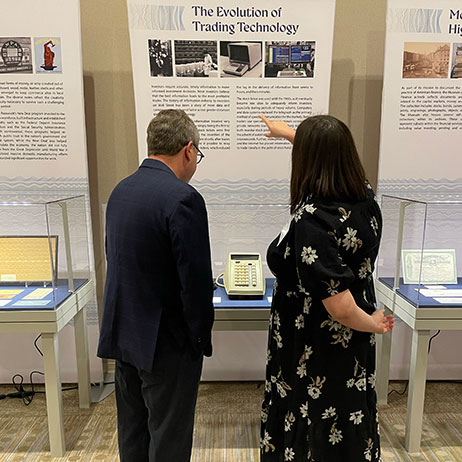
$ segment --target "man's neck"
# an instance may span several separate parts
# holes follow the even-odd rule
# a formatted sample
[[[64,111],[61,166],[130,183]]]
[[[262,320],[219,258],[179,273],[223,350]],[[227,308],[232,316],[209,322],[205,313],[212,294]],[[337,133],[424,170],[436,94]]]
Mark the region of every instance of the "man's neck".
[[[176,160],[174,156],[158,155],[160,156],[148,156],[148,158],[160,161],[161,162],[168,166],[175,174],[178,178],[178,166]]]
[[[169,167],[179,179],[188,182],[184,178],[183,171],[181,163],[181,159],[176,155],[171,156],[167,155],[160,155],[156,156],[148,156],[148,158],[160,161]]]

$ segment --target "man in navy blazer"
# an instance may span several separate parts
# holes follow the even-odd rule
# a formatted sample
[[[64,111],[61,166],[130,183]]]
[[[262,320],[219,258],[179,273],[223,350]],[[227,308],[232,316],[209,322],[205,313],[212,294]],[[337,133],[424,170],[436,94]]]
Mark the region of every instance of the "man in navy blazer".
[[[108,201],[106,216],[106,241],[107,273],[104,300],[104,310],[97,356],[116,360],[115,382],[118,419],[118,442],[121,462],[185,462],[190,460],[195,405],[204,356],[211,356],[211,333],[214,317],[212,300],[213,288],[207,214],[204,201],[198,191],[188,184],[203,156],[198,148],[199,134],[194,122],[181,110],[163,110],[150,122],[147,132],[148,156],[135,173],[121,181],[114,189]]]

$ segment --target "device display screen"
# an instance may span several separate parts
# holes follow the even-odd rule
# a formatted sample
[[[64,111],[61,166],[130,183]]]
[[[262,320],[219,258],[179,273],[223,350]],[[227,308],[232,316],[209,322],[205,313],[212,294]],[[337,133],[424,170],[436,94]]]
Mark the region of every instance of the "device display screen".
[[[269,48],[269,54],[268,61],[269,63],[280,64],[288,64],[289,62],[289,47],[287,46],[273,46]]]
[[[248,255],[250,254],[245,255],[239,254],[232,254],[231,257],[232,260],[258,260],[258,255]]]
[[[311,46],[309,45],[301,45],[297,46],[292,46],[291,49],[291,62],[294,63],[306,63],[310,61],[311,57]]]
[[[229,57],[230,61],[235,61],[248,64],[250,62],[249,55],[248,47],[243,45],[236,45],[230,44],[229,47]]]

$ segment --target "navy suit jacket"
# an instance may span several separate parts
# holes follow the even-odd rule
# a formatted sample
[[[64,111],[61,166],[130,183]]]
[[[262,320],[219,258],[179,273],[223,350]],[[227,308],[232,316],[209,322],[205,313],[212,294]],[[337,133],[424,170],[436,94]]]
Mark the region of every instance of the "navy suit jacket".
[[[107,272],[104,299],[104,310],[97,356],[125,361],[140,369],[152,371],[157,338],[161,331],[166,330],[179,344],[188,346],[196,354],[211,355],[211,331],[214,319],[212,273],[207,214],[203,198],[195,188],[179,179],[169,167],[160,161],[150,158],[144,160],[139,169],[116,186],[109,199],[106,214],[106,246]]]

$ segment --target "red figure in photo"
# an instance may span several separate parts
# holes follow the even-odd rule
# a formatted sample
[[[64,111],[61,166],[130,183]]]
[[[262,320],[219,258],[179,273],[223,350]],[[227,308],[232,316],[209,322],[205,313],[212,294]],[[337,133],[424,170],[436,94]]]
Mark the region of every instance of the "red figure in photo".
[[[56,45],[51,41],[53,40],[49,40],[48,42],[44,44],[44,63],[41,67],[46,70],[53,70],[56,66],[53,65],[55,54],[50,48],[50,46],[53,47]]]

